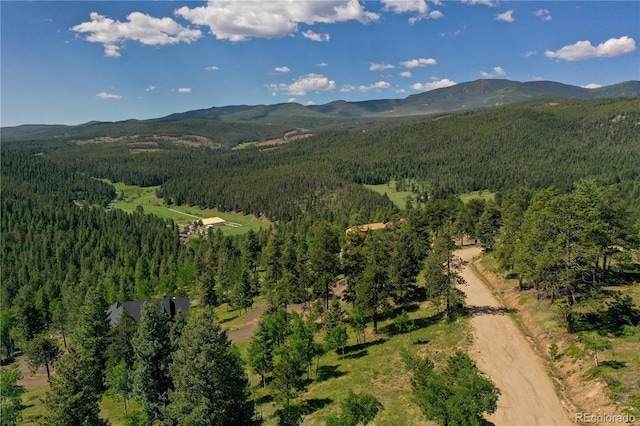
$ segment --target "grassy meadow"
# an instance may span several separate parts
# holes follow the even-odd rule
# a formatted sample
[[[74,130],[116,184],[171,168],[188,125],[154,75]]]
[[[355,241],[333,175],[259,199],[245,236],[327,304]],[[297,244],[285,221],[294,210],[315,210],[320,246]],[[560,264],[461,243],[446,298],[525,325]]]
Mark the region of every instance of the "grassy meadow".
[[[263,227],[268,227],[270,222],[263,218],[257,218],[252,215],[244,215],[240,213],[228,213],[220,212],[214,209],[202,209],[196,206],[179,206],[175,205],[169,206],[165,205],[162,200],[156,196],[156,191],[159,186],[143,187],[128,185],[121,183],[113,183],[114,187],[119,195],[118,201],[112,207],[131,212],[135,211],[138,206],[142,206],[144,212],[156,215],[160,217],[173,220],[180,225],[186,225],[196,220],[214,217],[220,217],[226,221],[242,225],[237,227],[223,226],[221,228],[224,234],[229,235],[241,234],[246,232],[251,229],[255,231]]]
[[[417,193],[409,191],[396,191],[396,181],[392,180],[388,184],[368,185],[363,186],[380,194],[386,194],[389,199],[400,209],[406,209],[407,201],[408,200],[415,202]],[[483,199],[486,201],[495,201],[495,193],[485,190],[479,190],[458,195],[461,201],[466,204],[470,199]]]

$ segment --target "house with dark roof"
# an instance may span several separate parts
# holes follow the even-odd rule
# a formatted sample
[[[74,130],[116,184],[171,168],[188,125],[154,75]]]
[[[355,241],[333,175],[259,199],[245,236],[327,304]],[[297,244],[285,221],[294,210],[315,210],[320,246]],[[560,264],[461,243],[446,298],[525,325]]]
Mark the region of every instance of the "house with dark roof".
[[[147,300],[119,302],[117,301],[107,309],[107,314],[111,327],[115,327],[119,321],[122,314],[125,310],[137,323],[140,319],[142,306],[146,303],[151,303],[154,301],[150,299]],[[185,319],[187,315],[190,305],[190,301],[188,297],[180,298],[171,298],[164,296],[160,301],[160,310],[172,320],[180,311]]]

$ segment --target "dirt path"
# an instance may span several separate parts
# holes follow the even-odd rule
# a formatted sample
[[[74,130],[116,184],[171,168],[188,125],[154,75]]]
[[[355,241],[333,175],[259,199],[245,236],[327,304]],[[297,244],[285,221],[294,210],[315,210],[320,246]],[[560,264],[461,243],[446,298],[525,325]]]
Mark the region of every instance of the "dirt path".
[[[266,309],[265,305],[254,309],[247,313],[245,317],[246,323],[236,329],[230,330],[227,333],[229,340],[233,343],[237,343],[248,340],[252,337],[254,329],[255,329],[262,314]],[[293,311],[302,313],[303,307],[302,303],[288,306],[287,311],[291,312]]]
[[[488,289],[468,267],[461,273],[468,285],[460,287],[467,296],[466,302],[472,313],[472,326],[474,330],[474,343],[470,354],[480,369],[490,377],[502,392],[498,404],[496,412],[487,418],[497,426],[539,426],[570,425],[574,423],[568,417],[542,361],[511,318]],[[455,253],[468,261],[481,252],[479,248],[467,248]]]

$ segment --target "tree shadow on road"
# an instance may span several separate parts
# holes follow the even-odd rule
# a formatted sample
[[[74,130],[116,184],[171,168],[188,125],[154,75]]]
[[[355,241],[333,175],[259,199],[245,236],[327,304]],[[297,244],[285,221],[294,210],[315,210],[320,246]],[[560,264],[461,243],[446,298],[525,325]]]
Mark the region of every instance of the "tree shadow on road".
[[[517,313],[517,309],[508,308],[491,306],[486,305],[482,306],[471,305],[466,307],[465,308],[467,315],[472,317],[476,316],[485,315],[505,315],[510,314]]]

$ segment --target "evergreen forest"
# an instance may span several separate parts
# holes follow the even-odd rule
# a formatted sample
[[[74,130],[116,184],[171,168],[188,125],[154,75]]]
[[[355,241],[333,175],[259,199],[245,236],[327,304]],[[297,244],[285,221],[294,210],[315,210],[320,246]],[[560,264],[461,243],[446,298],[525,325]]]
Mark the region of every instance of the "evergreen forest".
[[[237,425],[258,424],[368,424],[391,409],[382,397],[363,388],[344,390],[340,401],[308,397],[307,390],[332,379],[329,361],[346,362],[372,349],[384,334],[408,336],[411,348],[429,344],[413,337],[431,326],[453,327],[469,315],[460,289],[462,261],[455,254],[457,246],[475,244],[483,249],[483,258],[500,277],[550,311],[555,323],[577,344],[549,351],[549,359],[582,355],[606,351],[617,338],[640,345],[640,257],[640,101],[636,98],[586,99],[537,97],[511,105],[447,114],[358,119],[292,116],[283,124],[231,123],[215,118],[86,125],[79,130],[16,134],[3,137],[1,153],[1,199],[0,340],[3,365],[24,357],[36,369],[42,365],[52,372],[37,421],[52,425],[88,424]],[[403,373],[418,417],[441,424],[478,424],[484,413],[494,413],[500,390],[480,372],[458,343],[429,360],[404,353]],[[156,195],[165,206],[189,206],[268,218],[270,226],[230,235],[215,227],[186,237],[177,223],[147,213],[141,204],[131,214],[109,205],[119,197],[110,181],[143,187],[158,186]],[[622,366],[629,373],[622,379],[603,370],[590,370],[591,377],[606,380],[613,403],[640,419],[640,368],[635,357]],[[189,297],[193,304],[188,316],[168,321],[154,301],[144,305],[139,322],[125,316],[112,328],[104,312],[114,302],[158,299],[164,297]],[[2,367],[2,425],[22,424],[24,408],[17,369]],[[234,344],[225,322],[263,308],[250,339]],[[393,183],[389,191],[409,191],[413,196],[401,207],[384,194],[364,186]],[[115,421],[100,411],[105,398],[123,401],[124,413]],[[458,195],[481,190],[495,193],[495,200],[473,199],[463,202]],[[455,409],[458,404],[433,397],[434,393],[463,401],[476,410]],[[294,130],[305,137],[287,139],[283,135]],[[425,303],[430,309],[428,318],[418,315]],[[477,393],[460,391],[466,386],[478,389]]]

